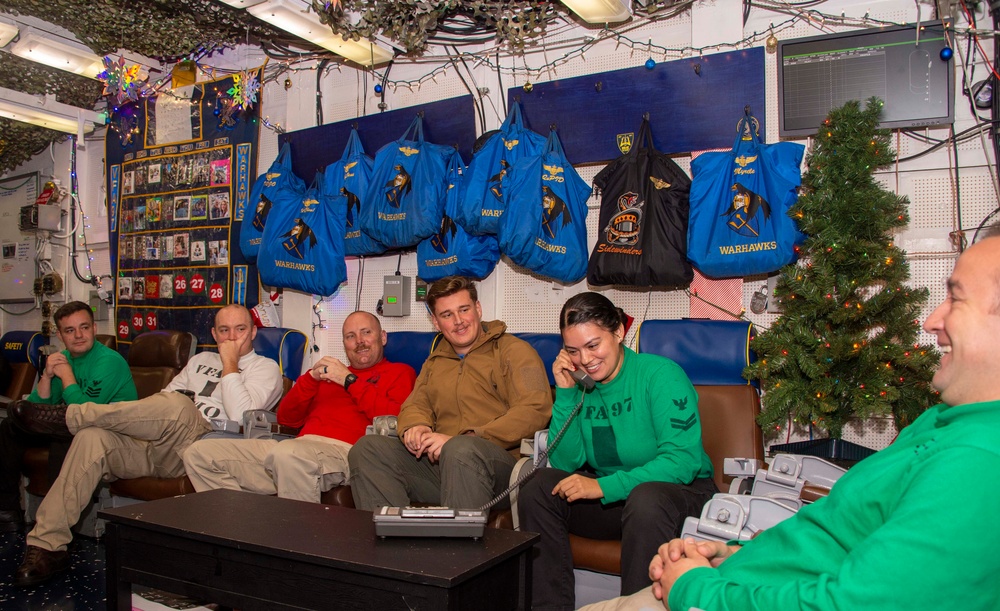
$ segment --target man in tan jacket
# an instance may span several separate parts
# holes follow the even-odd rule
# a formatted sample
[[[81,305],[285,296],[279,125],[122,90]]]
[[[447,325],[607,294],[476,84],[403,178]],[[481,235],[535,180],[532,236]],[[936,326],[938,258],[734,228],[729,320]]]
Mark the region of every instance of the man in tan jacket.
[[[381,506],[405,506],[417,502],[463,509],[479,508],[505,488],[518,455],[520,440],[547,426],[551,413],[552,397],[543,363],[531,345],[507,333],[503,321],[483,322],[475,284],[468,278],[453,276],[436,281],[428,290],[427,301],[434,326],[444,337],[425,361],[413,391],[401,408],[397,426],[401,439],[373,435],[362,437],[349,452],[352,491],[357,508],[371,510]]]

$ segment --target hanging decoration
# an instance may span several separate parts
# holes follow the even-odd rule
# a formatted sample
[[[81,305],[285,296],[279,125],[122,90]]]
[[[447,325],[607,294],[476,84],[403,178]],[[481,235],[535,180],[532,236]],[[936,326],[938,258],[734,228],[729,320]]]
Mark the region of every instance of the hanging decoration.
[[[245,70],[233,76],[233,85],[227,92],[233,101],[233,105],[238,109],[250,109],[257,101],[257,97],[260,90],[260,82],[257,76],[257,70],[251,71]]]
[[[103,94],[114,100],[116,106],[137,101],[142,96],[147,94],[148,77],[139,64],[127,65],[123,56],[115,60],[106,55],[103,59],[105,70],[98,75],[98,79],[104,84]]]
[[[139,132],[136,117],[131,113],[119,113],[111,126],[117,131],[122,148],[128,148],[133,144],[135,137]]]
[[[194,85],[196,81],[197,72],[198,68],[196,62],[190,59],[186,59],[177,63],[171,70],[171,87],[175,89],[182,87]]]
[[[235,99],[219,92],[213,113],[219,118],[218,129],[232,129],[237,125],[239,108]]]

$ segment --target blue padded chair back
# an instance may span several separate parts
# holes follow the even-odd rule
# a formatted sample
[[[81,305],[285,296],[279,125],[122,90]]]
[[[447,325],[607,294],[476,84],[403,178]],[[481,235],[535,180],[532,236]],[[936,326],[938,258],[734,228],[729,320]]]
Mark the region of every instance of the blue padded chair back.
[[[441,334],[437,332],[426,332],[396,331],[388,334],[388,342],[385,348],[385,358],[392,362],[406,363],[415,369],[418,376],[427,357],[441,339]],[[545,366],[550,385],[554,385],[554,381],[551,371],[551,366],[562,346],[561,334],[535,333],[514,333],[513,335],[529,343],[539,354]]]
[[[303,365],[305,359],[308,342],[306,335],[299,330],[283,328],[266,327],[257,329],[257,334],[253,343],[255,351],[259,354],[275,360],[278,364],[284,377],[294,382],[302,372]]]
[[[741,373],[755,358],[749,348],[749,343],[756,333],[752,323],[744,321],[721,321],[702,319],[682,319],[678,320],[651,320],[643,322],[638,331],[638,352],[657,354],[673,360],[683,368],[694,385],[718,386],[750,384]]]
[[[42,346],[49,344],[48,337],[35,331],[9,331],[0,338],[0,347],[2,351],[3,358],[10,363],[29,363],[37,370],[39,363],[39,351]]]
[[[404,363],[411,366],[419,376],[423,364],[436,343],[437,338],[440,334],[435,331],[424,332],[404,331],[388,332],[388,341],[384,353],[384,357],[391,362]]]
[[[527,342],[534,348],[541,358],[543,362],[550,386],[554,386],[555,382],[552,372],[552,364],[562,348],[563,344],[561,334],[557,333],[514,333],[514,335]]]

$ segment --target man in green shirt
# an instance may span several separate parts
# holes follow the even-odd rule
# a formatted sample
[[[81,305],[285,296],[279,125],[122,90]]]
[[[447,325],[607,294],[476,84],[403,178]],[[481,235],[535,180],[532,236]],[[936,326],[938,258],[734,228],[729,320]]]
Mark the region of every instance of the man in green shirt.
[[[127,362],[119,353],[95,341],[96,332],[92,311],[88,305],[79,301],[65,303],[54,313],[58,336],[67,349],[49,356],[36,387],[27,399],[32,402],[49,404],[95,402],[103,404],[137,399],[137,394]],[[50,437],[41,437],[18,429],[9,417],[0,420],[0,532],[18,531],[23,524],[19,487],[24,451],[29,447],[50,446],[50,470],[53,480],[58,473],[70,439],[53,442]]]
[[[923,330],[936,336],[943,357],[932,381],[942,400],[901,431],[895,442],[848,471],[826,496],[742,546],[677,539],[662,545],[650,565],[652,586],[632,596],[586,607],[592,611],[622,611],[665,606],[675,611],[697,608],[706,611],[877,609],[940,610],[1000,610],[1000,561],[991,553],[1000,547],[1000,530],[992,525],[1000,476],[1000,363],[996,356],[996,341],[1000,334],[1000,230],[996,227],[960,256],[947,283],[947,298],[926,320]]]

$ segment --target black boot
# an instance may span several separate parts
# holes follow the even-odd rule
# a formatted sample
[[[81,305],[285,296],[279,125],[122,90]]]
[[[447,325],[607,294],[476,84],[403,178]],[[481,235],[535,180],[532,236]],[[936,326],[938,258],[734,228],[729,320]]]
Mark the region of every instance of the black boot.
[[[14,580],[17,587],[28,587],[42,583],[48,580],[54,575],[69,568],[70,562],[68,551],[48,551],[38,547],[29,545],[26,549],[24,560],[16,571]]]
[[[17,427],[28,433],[50,437],[54,439],[66,441],[71,440],[72,436],[66,424],[66,414],[67,406],[63,404],[54,404],[34,403],[23,400],[18,400],[10,403],[7,408],[9,417]]]

